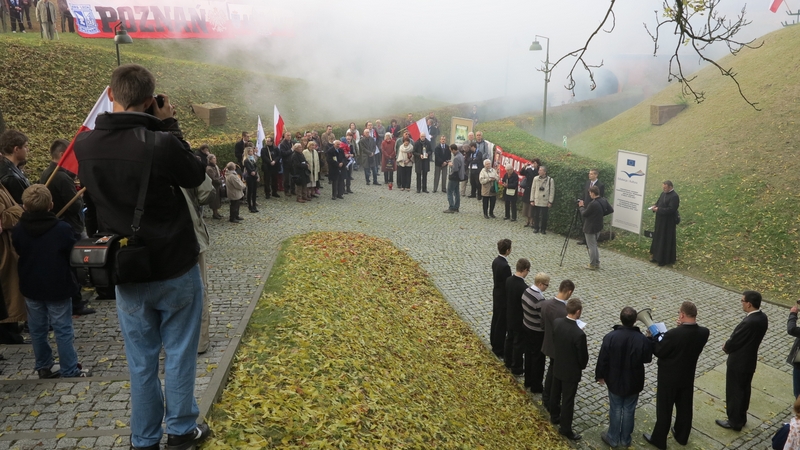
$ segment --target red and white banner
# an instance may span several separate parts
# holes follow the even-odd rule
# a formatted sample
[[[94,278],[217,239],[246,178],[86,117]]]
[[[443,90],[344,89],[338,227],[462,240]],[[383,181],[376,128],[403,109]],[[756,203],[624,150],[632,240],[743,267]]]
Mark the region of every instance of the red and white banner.
[[[429,141],[431,137],[427,126],[426,117],[423,118],[414,123],[409,125],[407,129],[412,139],[415,141],[419,140],[420,136],[424,133],[424,134]]]
[[[113,111],[113,105],[108,96],[109,87],[106,87],[98,99],[80,128],[57,164],[59,166],[75,174],[78,174],[78,163],[74,153],[74,144],[77,137],[80,133],[94,129],[96,120],[99,114]]]
[[[158,2],[150,0],[78,0],[67,2],[73,15],[79,36],[90,38],[113,38],[115,34],[114,27],[121,23],[130,36],[135,39],[196,38],[224,38],[241,35],[261,33],[264,27],[254,16],[254,9],[252,5],[223,1],[197,0],[171,0],[167,2]]]
[[[532,163],[530,161],[513,154],[502,151],[504,150],[498,145],[494,146],[495,152],[494,164],[497,168],[501,178],[505,176],[505,166],[510,165],[513,171],[518,173],[525,166]],[[524,189],[517,189],[517,195],[522,196],[524,193]],[[520,186],[525,177],[520,176]]]
[[[274,122],[274,145],[279,145],[284,133],[284,122],[278,110],[277,105],[274,105],[274,116],[273,114]]]

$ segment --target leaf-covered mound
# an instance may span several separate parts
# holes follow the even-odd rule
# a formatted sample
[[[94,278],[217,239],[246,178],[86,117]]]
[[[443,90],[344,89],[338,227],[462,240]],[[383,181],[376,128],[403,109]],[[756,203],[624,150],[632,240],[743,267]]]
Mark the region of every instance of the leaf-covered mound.
[[[525,392],[451,308],[419,265],[388,241],[363,235],[339,233],[312,233],[288,240],[243,338],[227,386],[209,421],[216,435],[205,448],[256,449],[276,447],[285,448],[566,448],[555,430],[540,415]]]

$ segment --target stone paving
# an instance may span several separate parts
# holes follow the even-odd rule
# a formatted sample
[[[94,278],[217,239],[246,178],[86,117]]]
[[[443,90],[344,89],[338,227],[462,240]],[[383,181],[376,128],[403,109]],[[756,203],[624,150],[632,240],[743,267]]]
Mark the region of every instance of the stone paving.
[[[724,417],[724,380],[725,360],[722,345],[743,315],[738,294],[667,269],[601,249],[601,271],[587,271],[587,251],[571,242],[563,266],[559,265],[563,236],[534,234],[519,221],[514,223],[502,220],[503,203],[498,202],[495,220],[484,220],[479,201],[462,197],[460,214],[442,214],[448,205],[444,193],[418,194],[365,185],[359,173],[353,183],[354,194],[332,202],[327,187],[315,201],[301,205],[287,198],[265,200],[259,193],[260,213],[250,214],[242,207],[243,224],[207,219],[213,242],[208,254],[209,291],[213,306],[211,328],[212,349],[198,357],[196,396],[203,414],[207,413],[224,383],[236,346],[284,238],[314,230],[354,231],[388,238],[422,264],[458,314],[487,342],[491,311],[491,261],[496,255],[496,240],[509,237],[514,242],[510,261],[524,256],[532,261],[532,274],[543,270],[552,276],[550,297],[562,279],[569,278],[577,284],[575,295],[584,301],[583,320],[587,322],[590,361],[579,388],[574,430],[585,435],[578,448],[607,448],[598,436],[607,424],[607,396],[605,388],[593,382],[593,370],[602,337],[617,321],[622,306],[651,307],[655,319],[672,327],[681,301],[692,300],[699,306],[699,322],[711,330],[711,336],[699,362],[694,425],[688,448],[765,448],[778,423],[787,420],[792,398],[790,366],[784,362],[792,341],[785,331],[786,308],[766,304],[762,307],[772,322],[761,348],[759,368],[755,379],[750,421],[740,434],[717,428],[712,419]],[[78,380],[38,380],[34,373],[31,345],[0,346],[6,361],[0,362],[0,449],[79,448],[128,449],[129,435],[129,385],[124,350],[113,301],[93,301],[98,314],[75,318],[75,343],[82,364],[93,371],[94,378]],[[649,365],[646,386],[640,397],[633,446],[647,448],[640,433],[650,432],[654,420],[656,365]],[[670,448],[678,445],[670,438]],[[531,399],[538,405],[539,395]]]

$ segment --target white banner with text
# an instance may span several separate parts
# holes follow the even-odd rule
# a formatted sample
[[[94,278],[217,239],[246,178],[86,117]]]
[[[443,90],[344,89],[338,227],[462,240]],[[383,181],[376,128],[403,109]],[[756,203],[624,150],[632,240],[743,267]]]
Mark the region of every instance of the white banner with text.
[[[644,208],[644,198],[647,176],[649,155],[622,150],[618,150],[615,180],[614,205],[614,212],[611,226],[640,234],[642,225],[642,216]]]

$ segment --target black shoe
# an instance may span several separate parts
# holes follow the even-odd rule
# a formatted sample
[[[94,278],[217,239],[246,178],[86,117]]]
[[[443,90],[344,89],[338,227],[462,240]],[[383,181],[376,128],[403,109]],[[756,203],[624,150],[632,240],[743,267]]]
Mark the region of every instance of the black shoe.
[[[504,220],[509,220],[509,217],[504,217],[503,221]]]
[[[510,222],[515,222],[518,220],[516,219],[511,219]]]
[[[191,432],[187,434],[178,436],[169,434],[167,442],[166,450],[186,450],[195,449],[197,444],[203,443],[211,434],[211,431],[206,423],[204,423],[199,425]]]
[[[544,231],[541,231],[542,236],[543,235],[546,235],[546,231],[542,230]]]
[[[510,372],[515,376],[520,376],[524,374],[524,370],[522,369],[510,369]]]
[[[380,186],[381,184],[382,183],[375,182],[371,183],[376,186]]]
[[[336,196],[332,196],[331,198],[332,200],[336,200],[338,198]]]
[[[345,198],[341,195],[340,195],[335,198],[339,199],[341,199]]]
[[[81,305],[80,307],[73,309],[72,315],[76,316],[80,316],[94,314],[96,313],[96,310],[85,305]]]
[[[443,213],[450,214],[455,213],[456,211],[451,209],[447,209],[443,211]]]
[[[742,426],[735,426],[732,424],[727,420],[722,420],[718,419],[714,422],[719,426],[726,429],[731,429],[735,431],[740,431],[742,430]]]
[[[60,366],[55,370],[51,370],[55,367],[55,365],[50,368],[44,368],[37,371],[39,379],[49,379],[60,378]]]
[[[271,196],[271,197],[280,198],[280,195],[273,193]]]
[[[551,417],[550,419],[550,423],[554,425],[559,425],[560,423],[560,417]]]
[[[421,191],[424,193],[429,193],[429,191],[425,190]]]
[[[218,214],[214,214],[213,216],[212,214],[212,219],[218,220],[222,219],[222,216]]]
[[[571,431],[567,433],[559,431],[559,435],[560,434],[564,436],[568,439],[572,441],[578,441],[582,439],[582,435],[575,433]]]
[[[534,229],[533,232],[534,234],[538,234],[539,232],[539,230],[538,229]]]
[[[471,195],[466,198],[476,198],[476,196],[475,195]]]
[[[139,447],[133,446],[131,443],[130,449],[133,450],[160,450],[160,444],[158,443],[150,446],[144,447]]]
[[[239,216],[239,217],[236,218],[236,220],[242,221],[245,219],[243,218]]]
[[[484,218],[487,219],[491,218],[486,214],[484,214]]]
[[[586,245],[586,242],[584,241],[579,241],[578,240],[577,245]]]
[[[489,218],[493,218],[493,219],[497,217],[493,214],[488,215],[491,217]]]
[[[661,450],[666,450],[666,446],[662,447],[659,446],[653,442],[651,434],[643,433],[643,438],[651,445],[652,445]]]

